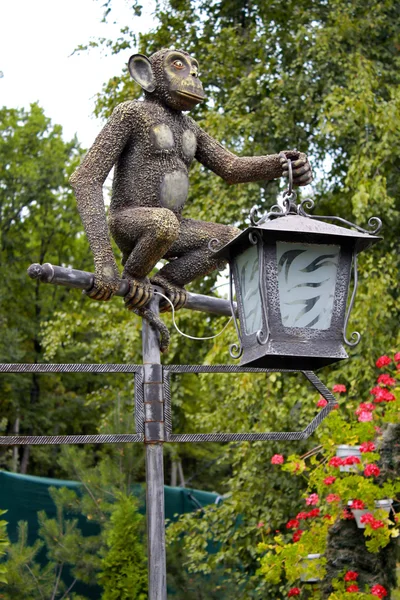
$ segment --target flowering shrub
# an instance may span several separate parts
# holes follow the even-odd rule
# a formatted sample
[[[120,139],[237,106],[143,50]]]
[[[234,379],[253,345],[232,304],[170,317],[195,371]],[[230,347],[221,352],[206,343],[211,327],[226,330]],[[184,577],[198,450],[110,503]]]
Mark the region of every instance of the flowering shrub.
[[[286,458],[276,454],[270,462],[282,465],[281,469],[296,476],[305,474],[309,483],[305,499],[305,505],[317,507],[309,511],[302,511],[287,522],[286,533],[276,532],[272,539],[264,538],[258,547],[260,554],[260,571],[267,581],[275,584],[286,580],[289,585],[299,581],[307,565],[307,577],[323,580],[326,574],[326,560],[324,556],[330,527],[340,519],[355,519],[352,510],[369,510],[360,519],[365,526],[364,533],[367,551],[374,553],[378,552],[400,533],[387,511],[376,507],[377,500],[396,498],[400,490],[400,481],[382,479],[381,470],[377,463],[380,458],[379,449],[381,440],[380,436],[385,424],[398,422],[398,407],[396,401],[399,397],[398,381],[400,376],[400,353],[396,353],[395,358],[396,373],[381,373],[370,393],[373,397],[373,402],[367,401],[360,403],[353,412],[333,411],[325,422],[321,435],[321,445],[303,456],[292,455]],[[330,582],[335,590],[329,597],[333,600],[345,598],[351,593],[354,600],[362,599],[384,598],[388,591],[380,584],[373,585],[370,589],[366,589],[357,581],[358,575],[357,571],[346,570],[341,577]],[[336,445],[359,445],[361,456],[335,457]],[[385,355],[376,360],[376,366],[380,369],[393,365],[393,360]],[[346,386],[337,383],[332,390],[341,394],[346,392]],[[301,595],[300,587],[291,587],[287,596]],[[321,558],[305,561],[307,555],[319,553]],[[353,468],[350,472],[341,472],[340,467],[349,465]],[[313,598],[320,599],[319,591],[314,592]],[[318,406],[324,405],[319,399]]]

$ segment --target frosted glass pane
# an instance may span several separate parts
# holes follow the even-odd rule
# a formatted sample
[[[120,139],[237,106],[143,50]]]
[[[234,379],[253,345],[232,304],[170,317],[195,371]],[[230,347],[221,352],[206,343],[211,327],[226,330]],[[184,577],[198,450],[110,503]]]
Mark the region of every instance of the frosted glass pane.
[[[238,278],[243,304],[244,319],[245,330],[248,335],[256,332],[262,328],[262,313],[261,300],[259,290],[259,269],[258,250],[257,246],[251,246],[239,256],[236,258],[237,272]]]
[[[277,255],[279,295],[282,324],[286,327],[298,327],[325,330],[330,327],[332,315],[340,250],[340,246],[277,242]]]

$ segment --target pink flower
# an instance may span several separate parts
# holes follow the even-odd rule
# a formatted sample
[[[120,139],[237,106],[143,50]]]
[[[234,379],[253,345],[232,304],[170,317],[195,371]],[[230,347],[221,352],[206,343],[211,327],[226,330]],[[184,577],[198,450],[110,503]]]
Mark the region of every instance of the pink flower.
[[[345,574],[344,579],[344,581],[356,581],[359,575],[357,572],[353,571],[349,571]]]
[[[317,407],[325,407],[328,403],[328,402],[325,398],[321,397],[318,401],[317,403]]]
[[[366,411],[362,411],[359,413],[358,420],[360,422],[369,422],[373,420],[373,417],[372,412]]]
[[[297,587],[293,587],[295,588],[291,588],[288,593],[288,597],[290,597],[297,596],[301,594],[301,590]]]
[[[382,355],[381,358],[380,356],[376,362],[376,366],[379,368],[381,368],[390,364],[391,363],[391,359],[386,355]]]
[[[335,384],[333,387],[332,391],[335,393],[344,393],[348,390],[346,390],[346,386],[342,384]]]
[[[372,442],[366,441],[368,442],[363,442],[360,446],[360,452],[362,453],[371,452],[375,451],[376,448],[374,443]]]
[[[360,520],[361,523],[366,524],[372,524],[375,520],[373,515],[371,514],[373,513],[368,513],[361,515]]]
[[[371,594],[376,596],[381,599],[388,595],[387,591],[383,586],[379,584],[375,584],[371,589]]]
[[[314,493],[313,492],[306,500],[306,504],[309,505],[314,505],[318,504],[319,500],[318,494]]]
[[[374,404],[370,402],[366,403],[361,403],[354,413],[359,414],[363,411],[371,411],[371,412],[376,408]]]
[[[337,478],[334,476],[329,476],[324,479],[323,482],[326,485],[331,485],[335,482]]]
[[[380,474],[380,470],[378,466],[375,464],[367,464],[364,470],[364,475],[368,477],[369,476],[377,476]]]
[[[299,527],[300,523],[301,522],[297,519],[292,519],[291,521],[290,519],[286,525],[286,528],[289,529],[296,529]]]
[[[257,525],[257,527],[258,529],[263,528],[265,524],[263,523],[265,522],[260,521]]]
[[[379,520],[374,520],[371,524],[372,529],[376,530],[385,526],[385,524],[383,521]]]
[[[385,386],[393,386],[396,384],[396,380],[388,375],[389,374],[382,374],[378,377],[377,382]],[[400,352],[399,354],[399,361],[400,359]]]
[[[275,454],[271,459],[271,464],[282,464],[284,463],[284,459],[283,455],[277,454]]]
[[[394,361],[397,362],[395,363],[400,362],[400,352],[397,352],[394,356]]]
[[[363,501],[359,499],[354,499],[352,502],[351,507],[352,509],[363,510],[365,507],[365,505]]]
[[[360,464],[361,461],[360,460],[357,456],[349,456],[344,459],[344,464],[352,466],[350,465]]]
[[[308,518],[308,513],[304,512],[299,512],[297,516],[296,515],[296,519],[300,520],[304,520]]]
[[[339,495],[337,494],[328,494],[326,498],[327,503],[340,502],[341,499]]]
[[[294,532],[292,537],[293,541],[294,542],[295,542],[299,541],[304,531],[300,529],[299,529]]]
[[[359,592],[359,588],[357,584],[353,584],[346,588],[346,592],[351,593]]]
[[[336,456],[331,458],[328,464],[329,466],[338,467],[343,466],[344,464],[343,459],[339,457]]]

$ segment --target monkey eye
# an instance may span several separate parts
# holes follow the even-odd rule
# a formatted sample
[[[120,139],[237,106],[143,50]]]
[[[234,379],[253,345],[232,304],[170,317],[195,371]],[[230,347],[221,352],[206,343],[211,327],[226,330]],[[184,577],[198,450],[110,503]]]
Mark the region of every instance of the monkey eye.
[[[179,60],[175,60],[173,63],[174,66],[178,69],[182,69],[184,68],[184,64]]]

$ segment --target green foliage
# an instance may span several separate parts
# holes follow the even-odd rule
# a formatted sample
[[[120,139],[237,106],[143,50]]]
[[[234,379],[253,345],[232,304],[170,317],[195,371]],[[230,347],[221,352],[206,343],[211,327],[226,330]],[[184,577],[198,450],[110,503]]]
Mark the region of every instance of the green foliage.
[[[4,520],[0,520],[0,558],[5,555],[7,547],[8,547],[9,543],[7,535],[7,522]],[[5,565],[0,563],[0,583],[7,583],[7,569]],[[0,516],[5,514],[8,511],[0,510]]]
[[[101,562],[101,571],[97,579],[103,587],[102,600],[147,600],[147,561],[142,541],[139,536],[142,528],[143,517],[138,514],[137,501],[131,496],[126,496],[119,494],[118,499],[109,521],[105,528],[104,534],[107,550]]]

